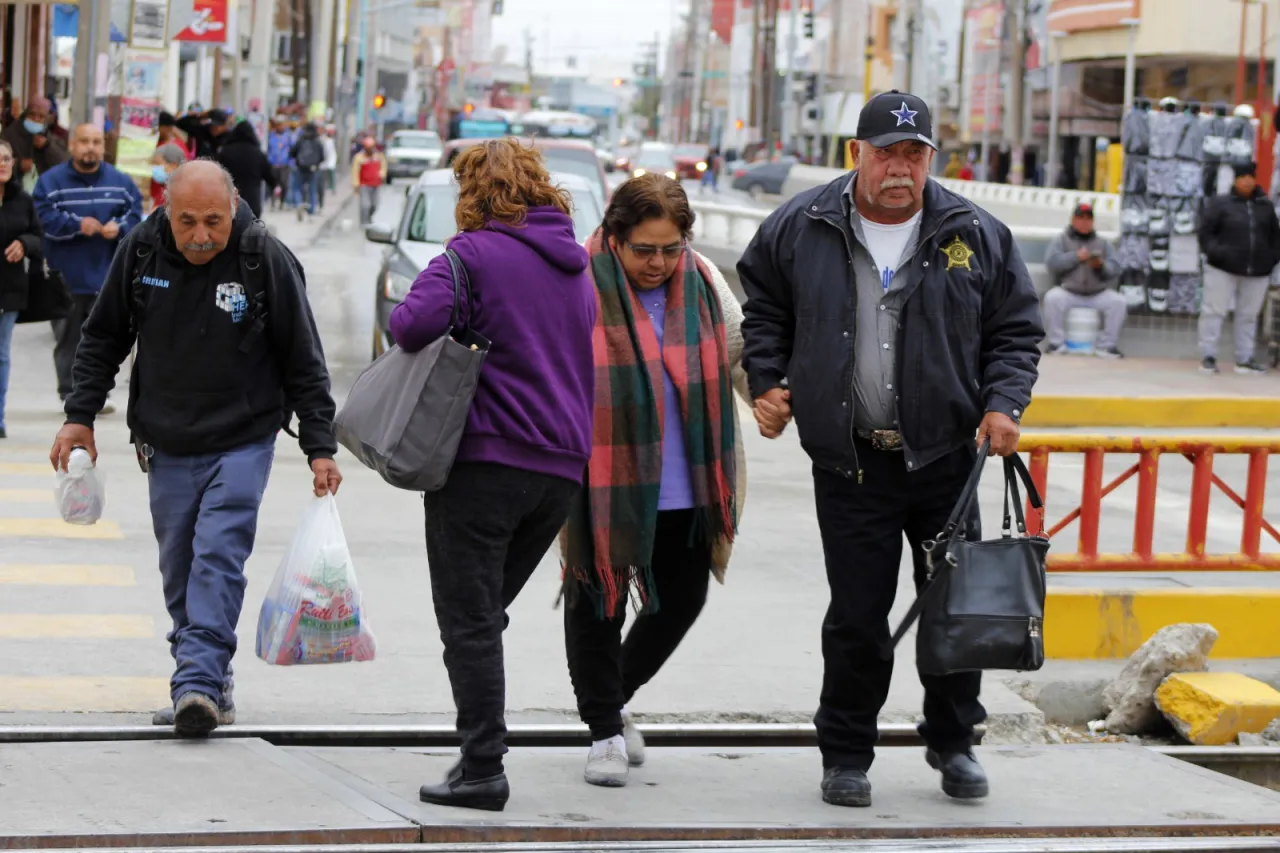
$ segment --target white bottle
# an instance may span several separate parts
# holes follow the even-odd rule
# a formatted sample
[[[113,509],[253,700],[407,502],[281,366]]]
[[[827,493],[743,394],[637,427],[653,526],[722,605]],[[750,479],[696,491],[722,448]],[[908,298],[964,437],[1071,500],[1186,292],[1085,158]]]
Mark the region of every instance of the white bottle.
[[[95,524],[101,517],[105,503],[105,493],[101,473],[96,470],[90,455],[84,448],[75,448],[70,455],[65,472],[57,471],[55,479],[55,494],[60,514],[66,523],[81,525]]]
[[[81,478],[94,467],[92,459],[88,451],[81,447],[75,447],[70,455],[67,467],[67,471],[70,477],[77,479]]]

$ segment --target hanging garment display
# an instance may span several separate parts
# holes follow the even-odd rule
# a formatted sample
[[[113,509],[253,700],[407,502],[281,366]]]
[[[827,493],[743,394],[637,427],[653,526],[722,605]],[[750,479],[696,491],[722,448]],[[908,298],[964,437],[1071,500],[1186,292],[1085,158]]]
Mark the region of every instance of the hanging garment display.
[[[1174,272],[1170,277],[1170,283],[1168,293],[1168,312],[1171,314],[1188,315],[1197,313],[1199,308],[1200,292],[1200,275],[1198,269],[1193,274],[1178,274]]]

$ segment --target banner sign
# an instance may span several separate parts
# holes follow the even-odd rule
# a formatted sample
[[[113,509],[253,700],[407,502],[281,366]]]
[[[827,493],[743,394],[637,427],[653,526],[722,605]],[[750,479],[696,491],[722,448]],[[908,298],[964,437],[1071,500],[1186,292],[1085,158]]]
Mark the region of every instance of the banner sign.
[[[229,17],[228,0],[194,0],[192,16],[173,39],[177,41],[199,43],[222,44],[227,42],[229,29],[228,25]]]

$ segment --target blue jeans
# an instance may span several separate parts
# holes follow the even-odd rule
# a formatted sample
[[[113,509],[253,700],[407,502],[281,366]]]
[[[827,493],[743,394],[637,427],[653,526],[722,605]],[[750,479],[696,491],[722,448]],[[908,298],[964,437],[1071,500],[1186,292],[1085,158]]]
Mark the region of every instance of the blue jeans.
[[[5,428],[5,406],[10,370],[12,338],[18,315],[17,311],[6,311],[0,310],[0,430]]]
[[[150,461],[149,483],[151,516],[158,545],[164,595],[173,626],[167,637],[177,666],[170,683],[173,701],[188,692],[199,692],[221,702],[225,676],[237,646],[236,628],[243,603],[246,580],[243,567],[253,548],[260,506],[273,461],[275,437],[222,452],[179,457],[156,450]]]
[[[292,184],[290,197],[295,206],[304,203],[308,206],[308,213],[312,214],[316,212],[318,200],[318,171],[310,171],[300,168],[294,168],[292,175]]]

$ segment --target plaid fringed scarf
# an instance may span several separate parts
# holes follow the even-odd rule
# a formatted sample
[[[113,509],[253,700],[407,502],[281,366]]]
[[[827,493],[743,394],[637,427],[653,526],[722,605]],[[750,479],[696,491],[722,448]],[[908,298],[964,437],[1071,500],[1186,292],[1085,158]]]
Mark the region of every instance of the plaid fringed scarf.
[[[707,543],[732,542],[735,532],[735,435],[734,402],[723,313],[708,271],[689,249],[684,252],[669,282],[663,347],[659,349],[656,333],[617,259],[599,230],[587,243],[599,306],[593,337],[596,371],[593,450],[588,469],[588,481],[576,502],[561,540],[566,581],[575,580],[594,598],[601,616],[616,616],[634,585],[642,605],[656,610],[651,567],[661,481],[665,392],[664,369],[670,375],[684,414],[686,448],[695,503],[695,536]]]

